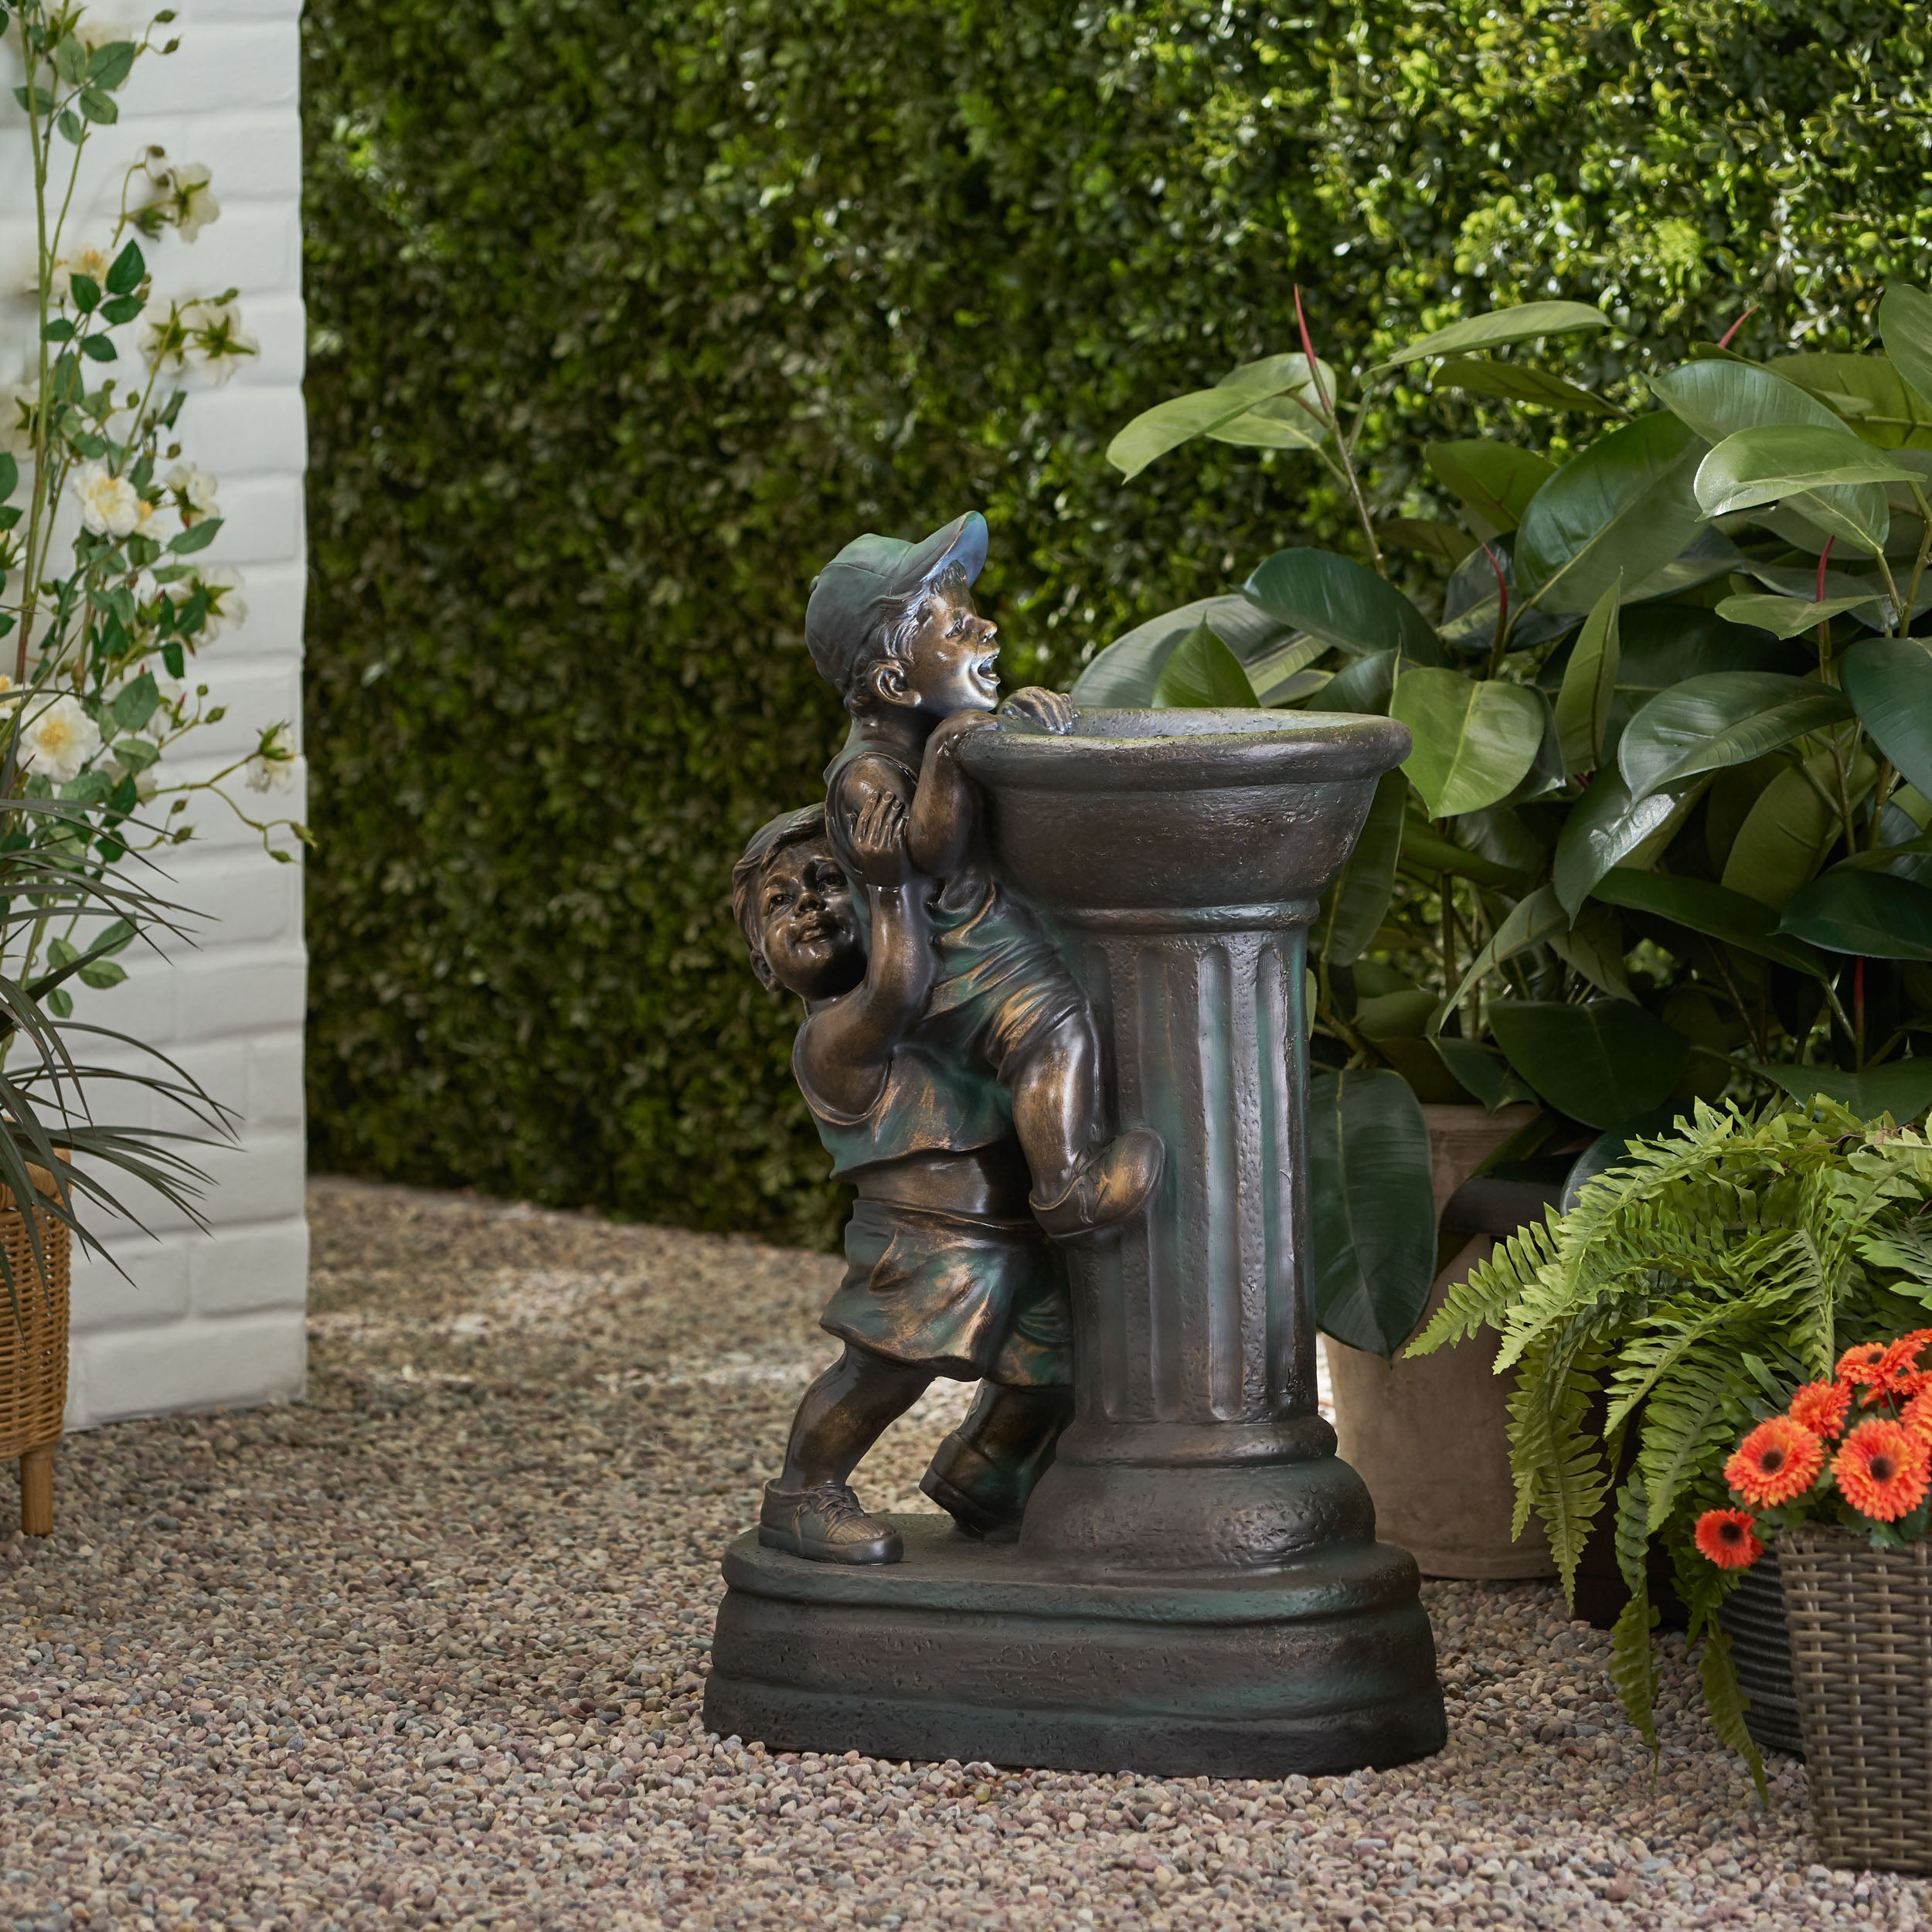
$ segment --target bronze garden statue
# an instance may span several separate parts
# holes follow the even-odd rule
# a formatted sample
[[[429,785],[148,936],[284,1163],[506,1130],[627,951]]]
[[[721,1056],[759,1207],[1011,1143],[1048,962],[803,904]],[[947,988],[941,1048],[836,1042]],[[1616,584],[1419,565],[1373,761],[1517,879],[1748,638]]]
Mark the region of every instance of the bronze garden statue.
[[[984,521],[968,515],[916,546],[869,535],[846,546],[812,587],[807,641],[852,719],[818,805],[776,818],[754,837],[733,874],[734,905],[761,978],[804,1001],[794,1070],[837,1173],[855,1186],[845,1278],[822,1318],[845,1351],[805,1394],[756,1530],[729,1553],[706,1707],[710,1724],[780,1747],[1190,1774],[1267,1775],[1400,1762],[1440,1747],[1443,1711],[1413,1561],[1374,1539],[1372,1507],[1315,1408],[1312,1328],[1299,1279],[1305,1239],[1304,940],[1316,900],[1359,835],[1377,778],[1406,755],[1406,732],[1389,720],[1258,711],[1076,711],[1056,693],[1021,690],[998,709],[997,641],[970,593],[986,550]],[[937,1376],[980,1381],[981,1393],[922,1482],[947,1516],[870,1517],[847,1483],[860,1458]]]

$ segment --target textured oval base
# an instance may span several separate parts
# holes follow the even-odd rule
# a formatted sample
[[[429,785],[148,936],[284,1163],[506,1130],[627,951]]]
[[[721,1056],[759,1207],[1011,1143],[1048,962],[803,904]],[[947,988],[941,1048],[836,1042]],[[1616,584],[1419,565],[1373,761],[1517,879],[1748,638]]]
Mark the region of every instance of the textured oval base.
[[[1364,1541],[1331,1546],[1306,1561],[1216,1581],[1080,1583],[1040,1571],[1015,1546],[988,1548],[957,1537],[944,1517],[896,1517],[906,1548],[902,1563],[865,1569],[808,1563],[740,1539],[730,1549],[704,1709],[708,1727],[782,1749],[1182,1776],[1277,1777],[1394,1765],[1440,1750],[1446,1732],[1432,1640],[1413,1562],[1402,1550]]]

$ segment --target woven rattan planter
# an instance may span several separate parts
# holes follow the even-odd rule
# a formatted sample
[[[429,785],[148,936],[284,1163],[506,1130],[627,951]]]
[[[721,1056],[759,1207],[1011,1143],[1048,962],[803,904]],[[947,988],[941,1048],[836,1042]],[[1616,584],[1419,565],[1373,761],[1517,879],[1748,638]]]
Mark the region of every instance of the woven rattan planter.
[[[46,1269],[44,1280],[29,1240],[27,1222],[9,1189],[0,1188],[0,1238],[11,1267],[12,1294],[0,1282],[0,1461],[19,1460],[22,1529],[28,1534],[46,1536],[53,1530],[53,1454],[63,1432],[68,1364],[70,1235],[66,1226],[43,1214],[38,1214],[39,1242]]]
[[[1923,1541],[1897,1551],[1872,1551],[1861,1534],[1808,1526],[1781,1536],[1777,1544],[1816,1837],[1821,1859],[1834,1865],[1932,1872],[1932,1544]]]

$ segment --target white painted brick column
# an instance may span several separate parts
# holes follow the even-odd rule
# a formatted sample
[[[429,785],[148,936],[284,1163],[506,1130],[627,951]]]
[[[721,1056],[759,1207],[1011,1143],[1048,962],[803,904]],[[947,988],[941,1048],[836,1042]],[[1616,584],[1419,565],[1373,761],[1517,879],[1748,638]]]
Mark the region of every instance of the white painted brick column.
[[[160,1046],[242,1116],[240,1147],[208,1154],[207,1233],[162,1207],[142,1213],[158,1240],[130,1230],[103,1231],[129,1280],[96,1260],[76,1264],[70,1427],[162,1410],[245,1403],[299,1395],[304,1383],[308,1236],[304,1216],[302,1056],[305,967],[299,865],[277,865],[216,800],[196,804],[195,839],[167,855],[165,895],[209,917],[196,949],[173,948],[165,963],[136,949],[123,956],[131,980],[80,1010]],[[298,0],[178,0],[177,53],[143,59],[119,97],[121,121],[95,135],[68,230],[69,250],[107,236],[124,168],[145,145],[159,145],[173,162],[207,164],[223,213],[189,245],[171,231],[145,250],[158,297],[214,294],[232,285],[262,352],[222,389],[191,379],[179,429],[185,456],[218,478],[224,526],[207,560],[240,569],[248,618],[203,650],[189,672],[230,714],[189,741],[191,771],[212,772],[250,750],[260,727],[284,718],[299,726],[304,551],[301,485],[304,464]],[[17,293],[32,273],[32,239],[24,120],[10,97],[19,62],[10,39],[0,63],[0,385],[26,373],[32,336],[29,305]],[[301,785],[294,794],[238,794],[272,816],[304,816]],[[95,18],[131,24],[152,11],[102,0]],[[124,1101],[111,1117],[153,1119]]]

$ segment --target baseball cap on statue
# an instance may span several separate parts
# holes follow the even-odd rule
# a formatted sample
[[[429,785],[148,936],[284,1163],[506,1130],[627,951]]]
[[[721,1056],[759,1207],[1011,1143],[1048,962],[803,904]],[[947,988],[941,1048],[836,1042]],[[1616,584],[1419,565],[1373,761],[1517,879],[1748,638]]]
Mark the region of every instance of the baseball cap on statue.
[[[845,697],[861,672],[877,653],[873,636],[879,626],[891,619],[914,593],[954,562],[963,566],[969,583],[979,574],[988,546],[985,517],[974,511],[956,519],[917,544],[869,532],[847,544],[813,582],[806,612],[806,641],[818,671]]]

